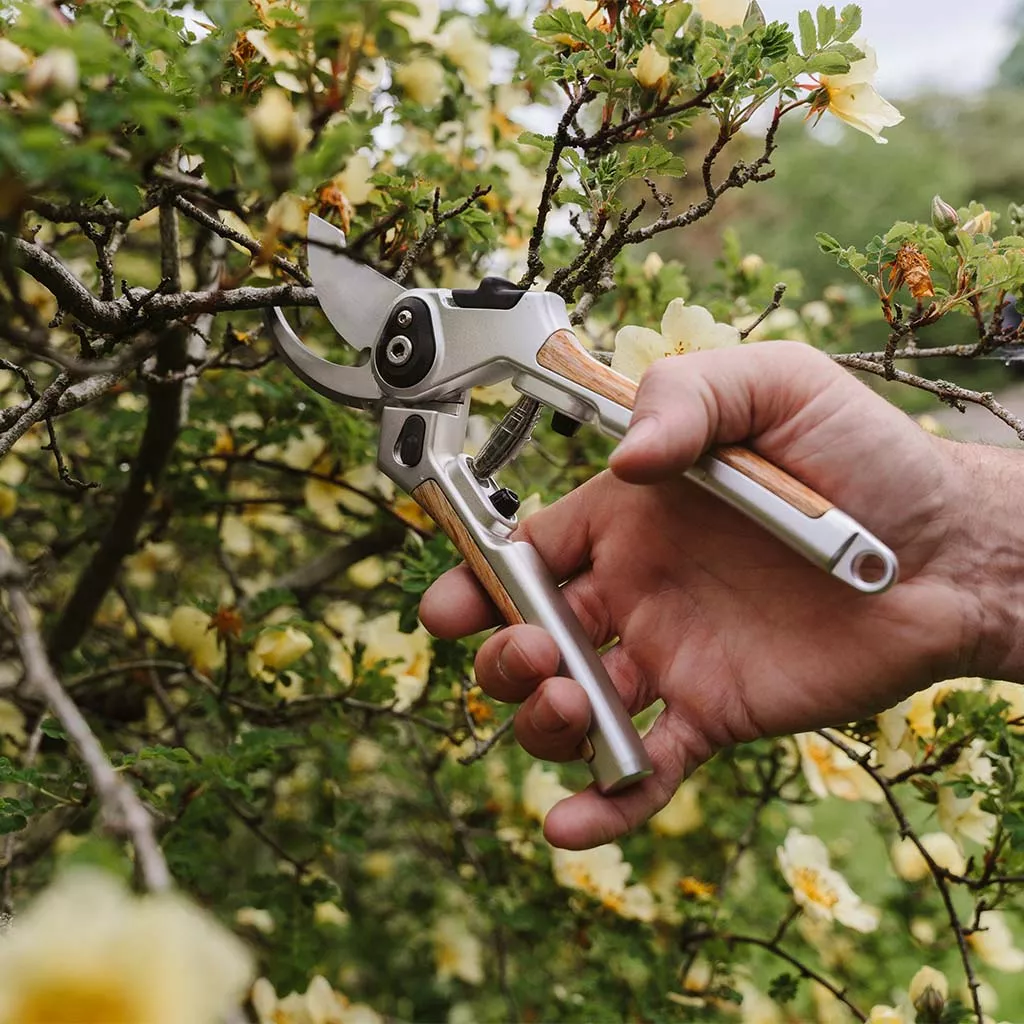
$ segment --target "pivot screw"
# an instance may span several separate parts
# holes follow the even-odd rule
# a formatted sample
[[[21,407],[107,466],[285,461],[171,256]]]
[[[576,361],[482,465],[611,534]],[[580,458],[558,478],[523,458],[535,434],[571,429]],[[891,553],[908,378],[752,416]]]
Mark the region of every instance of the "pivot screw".
[[[388,342],[385,351],[386,359],[392,366],[399,367],[404,366],[410,359],[413,353],[413,345],[410,339],[403,335],[398,335],[391,338]]]
[[[407,309],[401,309],[396,316],[396,321],[399,326],[403,328],[409,327],[412,323],[413,319],[413,315],[411,311]]]

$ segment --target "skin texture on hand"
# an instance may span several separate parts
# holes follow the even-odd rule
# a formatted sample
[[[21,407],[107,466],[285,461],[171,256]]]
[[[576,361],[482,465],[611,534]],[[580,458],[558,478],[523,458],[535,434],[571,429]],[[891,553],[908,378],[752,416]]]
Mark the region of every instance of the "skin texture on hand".
[[[605,472],[525,522],[515,536],[533,543],[557,579],[566,581],[565,594],[596,647],[619,638],[603,660],[628,710],[635,715],[660,697],[665,707],[644,739],[656,773],[622,794],[604,797],[593,787],[556,805],[545,822],[545,836],[556,846],[579,850],[611,841],[645,821],[668,801],[683,778],[725,745],[848,722],[880,711],[927,684],[976,665],[986,617],[971,511],[978,480],[956,445],[933,437],[822,354],[795,343],[767,343],[663,359],[649,370],[640,386],[630,430]],[[744,442],[845,510],[895,550],[901,565],[901,581],[884,595],[861,595],[802,559],[746,518],[680,476],[711,444]],[[549,760],[573,760],[589,723],[589,705],[579,685],[556,676],[559,654],[545,630],[515,625],[488,638],[476,660],[477,681],[495,699],[523,703],[516,717],[516,738],[530,754]],[[460,637],[497,624],[496,613],[469,571],[461,566],[439,580],[422,599],[421,619],[439,637]]]

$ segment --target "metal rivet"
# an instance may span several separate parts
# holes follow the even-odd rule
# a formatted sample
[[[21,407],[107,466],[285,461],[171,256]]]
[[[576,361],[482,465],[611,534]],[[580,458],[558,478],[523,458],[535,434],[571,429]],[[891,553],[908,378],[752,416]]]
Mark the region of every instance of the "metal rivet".
[[[409,338],[403,335],[398,335],[391,338],[387,344],[385,352],[387,360],[392,366],[399,367],[405,365],[413,355],[413,345]]]
[[[396,319],[398,326],[405,328],[410,326],[413,320],[413,315],[411,311],[406,309],[403,309],[398,312]]]

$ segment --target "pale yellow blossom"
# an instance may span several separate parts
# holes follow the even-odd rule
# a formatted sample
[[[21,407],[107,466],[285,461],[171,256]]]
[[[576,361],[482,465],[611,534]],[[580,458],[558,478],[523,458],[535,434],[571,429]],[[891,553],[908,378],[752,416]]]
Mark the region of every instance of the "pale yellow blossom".
[[[867,1020],[869,1024],[913,1024],[912,1018],[908,1016],[900,1009],[885,1005],[875,1005],[870,1011]]]
[[[881,787],[874,781],[869,773],[848,754],[824,737],[816,733],[803,733],[795,737],[801,760],[802,769],[809,787],[816,796],[823,798],[830,795],[849,801],[883,802],[884,796]],[[858,741],[843,736],[843,743],[852,748],[858,756],[870,753],[870,747]]]
[[[992,683],[988,689],[988,695],[991,702],[1004,701],[1008,706],[1003,712],[1006,719],[1014,724],[1013,729],[1024,729],[1024,685],[1017,683],[1000,681]]]
[[[472,89],[479,91],[486,89],[490,83],[491,59],[491,46],[481,35],[474,20],[468,17],[460,16],[452,19],[445,24],[438,39],[438,48],[461,71],[466,82]]]
[[[357,635],[364,645],[364,664],[376,667],[382,674],[391,678],[395,685],[395,708],[404,711],[421,696],[428,680],[432,654],[431,637],[420,624],[410,633],[403,633],[399,628],[400,613],[394,611],[361,623]]]
[[[607,908],[623,917],[650,922],[656,915],[656,906],[652,892],[643,884],[626,885],[633,868],[624,858],[622,848],[612,843],[586,850],[574,851],[558,849],[552,850],[552,863],[555,879],[562,886],[583,891],[601,902]]]
[[[738,982],[737,988],[742,996],[742,1002],[740,1008],[740,1024],[785,1024],[785,1018],[780,1006],[748,980],[743,979]]]
[[[336,904],[330,901],[323,901],[314,905],[314,922],[319,926],[346,927],[350,922],[350,915]]]
[[[266,935],[272,934],[275,929],[275,922],[270,912],[262,908],[250,907],[241,907],[235,913],[235,921],[238,926],[244,928],[249,928]]]
[[[0,749],[9,755],[11,751],[11,744],[19,745],[23,744],[27,738],[25,728],[25,717],[22,711],[11,701],[0,698]]]
[[[310,980],[305,993],[293,992],[283,998],[278,997],[272,984],[265,978],[258,979],[251,989],[250,998],[260,1024],[381,1024],[383,1018],[366,1004],[353,1004],[345,995],[335,990],[323,976],[317,975]]]
[[[30,58],[28,54],[10,40],[0,37],[0,73],[7,74],[16,74],[27,68],[30,62]]]
[[[405,29],[413,43],[420,43],[432,41],[437,30],[440,12],[440,0],[410,0],[417,9],[416,14],[394,11],[389,16],[391,20]]]
[[[172,612],[167,628],[167,634],[172,644],[188,654],[192,666],[201,673],[208,675],[221,666],[224,660],[224,652],[219,643],[216,630],[212,628],[210,615],[192,606],[180,606]],[[157,630],[152,628],[151,620],[147,620],[146,624],[157,636]]]
[[[270,159],[281,160],[290,158],[299,152],[303,145],[303,128],[298,115],[285,91],[272,87],[264,90],[259,103],[249,111],[249,117],[257,146]]]
[[[444,93],[445,73],[441,64],[433,58],[421,56],[396,69],[394,76],[396,83],[401,86],[407,96],[415,103],[426,109],[431,109],[439,102]]]
[[[0,944],[0,1024],[65,1021],[86,1024],[216,1024],[241,1001],[251,978],[251,960],[241,943],[206,914],[176,894],[135,897],[114,877],[93,869],[79,869],[60,878],[17,917]]]
[[[649,328],[634,326],[620,328],[615,339],[611,368],[637,382],[649,366],[663,357],[716,348],[729,347],[740,343],[740,332],[730,325],[716,323],[708,310],[703,307],[686,305],[683,299],[674,299],[669,304],[662,319],[660,333]]]
[[[46,51],[33,62],[25,74],[24,85],[26,92],[30,95],[48,93],[58,96],[65,96],[75,91],[79,83],[79,66],[76,54],[72,50],[56,47]]]
[[[249,672],[252,676],[268,681],[274,680],[278,673],[290,666],[313,648],[313,642],[307,633],[293,626],[284,626],[267,630],[259,635],[248,655],[247,666]]]
[[[921,845],[938,866],[956,875],[961,875],[967,866],[963,853],[954,839],[945,832],[925,833],[919,837]],[[894,841],[890,853],[896,872],[905,881],[916,882],[930,876],[931,872],[927,862],[915,843],[909,837]]]
[[[654,815],[650,820],[650,827],[658,834],[669,837],[678,837],[694,831],[703,825],[704,819],[699,800],[700,784],[691,779],[684,782],[680,785],[666,806]]]
[[[823,842],[816,836],[806,835],[795,829],[790,829],[783,846],[777,850],[780,867],[787,882],[792,888],[795,900],[811,918],[835,920],[857,931],[870,932],[877,927],[879,919],[878,911],[864,904],[851,888],[841,874],[830,867],[828,852]]]
[[[648,42],[641,51],[636,64],[632,71],[633,76],[642,87],[649,90],[658,90],[662,88],[669,74],[671,62],[667,55],[660,51],[654,43]]]
[[[523,781],[521,798],[524,811],[528,816],[541,823],[555,804],[572,795],[572,791],[562,785],[555,771],[544,768],[540,763],[535,761],[531,765]]]
[[[744,23],[749,5],[749,0],[695,0],[695,10],[704,18],[724,28],[729,28],[740,26]]]
[[[944,974],[936,969],[926,965],[917,971],[910,983],[908,992],[911,1003],[916,1004],[923,999],[928,998],[930,989],[938,999],[945,1001],[949,995],[949,986],[948,981]]]
[[[819,80],[825,96],[815,101],[814,109],[825,109],[852,127],[872,137],[879,143],[887,143],[880,133],[886,128],[895,126],[905,120],[898,110],[878,93],[873,84],[878,68],[875,52],[868,44],[858,43],[866,57],[853,63],[849,72],[839,75],[820,75]]]
[[[478,937],[471,932],[465,920],[460,917],[446,916],[436,921],[432,934],[437,978],[442,981],[452,978],[457,978],[469,984],[480,985],[484,983],[483,954],[483,945]]]
[[[961,845],[965,839],[970,839],[982,845],[987,845],[994,833],[997,823],[996,815],[981,808],[986,795],[982,792],[973,792],[965,796],[958,796],[953,785],[948,784],[939,786],[937,810],[939,825]],[[985,754],[985,742],[976,738],[962,750],[956,762],[947,774],[949,779],[968,778],[980,785],[991,785],[994,768],[991,759]]]
[[[331,180],[340,189],[355,207],[366,203],[374,192],[374,188],[369,179],[374,172],[369,157],[361,153],[357,153],[349,159],[343,171]]]
[[[382,746],[369,738],[360,736],[355,738],[349,748],[347,763],[349,771],[356,773],[374,772],[385,761],[386,753]]]
[[[645,259],[642,268],[642,273],[647,280],[652,280],[658,276],[665,264],[661,256],[656,252],[651,252]]]
[[[1016,947],[1014,937],[1002,912],[997,910],[986,910],[979,916],[979,929],[967,937],[967,941],[976,955],[986,964],[998,970],[1009,973],[1019,973],[1024,971],[1024,950]]]
[[[149,541],[144,544],[142,548],[125,559],[126,578],[131,585],[141,589],[151,589],[156,583],[158,574],[174,572],[179,568],[181,563],[180,556],[174,544],[168,541],[161,542]]]

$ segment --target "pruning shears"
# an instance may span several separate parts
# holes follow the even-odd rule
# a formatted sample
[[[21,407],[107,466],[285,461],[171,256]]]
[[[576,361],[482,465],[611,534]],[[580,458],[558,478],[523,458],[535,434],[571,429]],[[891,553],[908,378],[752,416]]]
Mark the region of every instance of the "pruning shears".
[[[567,434],[586,421],[617,439],[626,433],[636,393],[636,385],[590,355],[573,333],[564,300],[554,293],[524,290],[501,278],[484,278],[476,289],[404,288],[346,253],[344,232],[314,215],[308,225],[308,264],[317,297],[330,323],[360,356],[354,365],[340,365],[318,356],[303,344],[278,308],[267,312],[267,324],[281,357],[308,386],[333,401],[380,412],[378,466],[382,472],[413,497],[453,542],[507,622],[540,624],[552,635],[562,655],[560,671],[584,688],[592,708],[592,725],[580,752],[603,793],[622,790],[653,772],[649,756],[607,673],[561,590],[531,544],[514,539],[518,496],[494,482],[494,474],[517,456],[529,439],[544,406],[554,410],[554,428]],[[867,594],[885,591],[897,579],[897,557],[864,527],[809,488],[746,448],[731,445],[706,454],[686,475],[845,584]],[[474,459],[464,453],[471,388],[509,381],[521,396]]]

